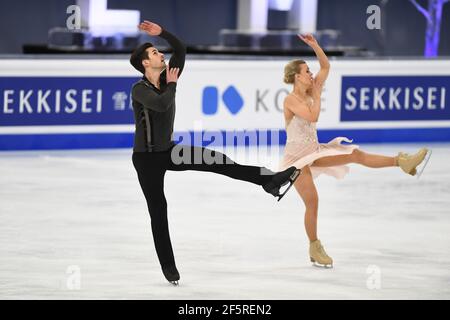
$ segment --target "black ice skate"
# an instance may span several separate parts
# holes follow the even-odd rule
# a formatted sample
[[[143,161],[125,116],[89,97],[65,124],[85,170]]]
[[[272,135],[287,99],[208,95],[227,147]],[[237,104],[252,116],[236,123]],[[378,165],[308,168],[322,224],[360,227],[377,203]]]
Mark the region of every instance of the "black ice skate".
[[[178,271],[175,266],[169,266],[171,267],[166,267],[162,268],[163,273],[166,279],[172,284],[176,286],[180,285],[179,284],[178,280],[180,279],[180,276]]]
[[[274,174],[271,181],[263,186],[263,189],[267,192],[278,198],[278,201],[280,201],[292,186],[301,173],[301,170],[293,166],[283,171]],[[289,185],[284,192],[280,194],[280,189],[289,183]]]

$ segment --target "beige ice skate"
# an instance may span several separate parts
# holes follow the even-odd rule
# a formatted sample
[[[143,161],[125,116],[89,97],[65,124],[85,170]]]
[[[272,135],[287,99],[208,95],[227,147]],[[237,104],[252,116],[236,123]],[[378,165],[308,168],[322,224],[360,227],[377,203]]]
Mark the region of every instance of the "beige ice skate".
[[[321,240],[316,240],[312,242],[311,241],[309,250],[311,262],[312,262],[317,266],[327,267],[331,267],[333,266],[333,262],[332,258],[328,256],[323,247],[320,241]]]
[[[432,155],[431,154],[427,148],[421,148],[416,154],[412,155],[406,154],[408,153],[399,152],[397,159],[397,164],[404,172],[413,176],[417,175],[417,168],[427,156],[428,155]],[[424,168],[426,164],[427,163],[422,167]],[[429,158],[429,156],[428,157],[427,162]]]

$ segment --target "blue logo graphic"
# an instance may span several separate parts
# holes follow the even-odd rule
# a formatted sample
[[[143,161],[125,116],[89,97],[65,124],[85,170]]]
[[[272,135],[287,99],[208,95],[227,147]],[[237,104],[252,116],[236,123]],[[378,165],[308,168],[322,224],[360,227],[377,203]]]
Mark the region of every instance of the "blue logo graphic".
[[[395,121],[404,120],[450,120],[450,76],[342,76],[341,109],[340,121],[387,121],[391,120]]]
[[[218,107],[219,98],[218,91],[217,87],[209,86],[204,88],[203,92],[202,101],[202,110],[205,115],[212,115],[217,113]],[[230,86],[223,92],[222,99],[225,105],[232,114],[235,115],[242,109],[244,102],[241,96],[234,86]]]
[[[62,125],[129,124],[134,123],[130,93],[131,86],[138,79],[130,77],[0,77],[0,126]]]

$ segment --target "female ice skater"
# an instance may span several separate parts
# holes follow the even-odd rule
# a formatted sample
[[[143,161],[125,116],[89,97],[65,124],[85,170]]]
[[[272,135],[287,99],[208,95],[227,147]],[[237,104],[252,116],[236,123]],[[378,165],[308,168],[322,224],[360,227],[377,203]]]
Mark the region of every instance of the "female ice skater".
[[[320,63],[320,70],[314,78],[306,62],[302,60],[293,60],[286,65],[284,71],[284,83],[293,84],[293,91],[284,99],[284,113],[287,136],[287,140],[282,161],[280,165],[281,169],[294,166],[302,170],[302,174],[294,184],[306,207],[304,221],[306,232],[310,242],[309,252],[311,261],[320,266],[332,266],[333,262],[332,258],[327,255],[317,235],[318,199],[318,194],[313,181],[319,174],[324,173],[340,179],[347,173],[348,169],[345,164],[354,163],[373,168],[378,168],[398,166],[406,173],[412,175],[417,175],[417,167],[425,158],[429,158],[430,153],[425,147],[413,155],[399,152],[397,156],[392,157],[367,153],[361,150],[358,145],[346,144],[340,144],[344,141],[348,143],[353,142],[345,137],[338,137],[325,144],[318,141],[316,127],[319,118],[321,107],[321,92],[330,70],[330,64],[325,54],[312,35],[300,36],[298,37],[313,49]]]
[[[244,181],[259,185],[266,191],[280,200],[300,174],[300,170],[291,165],[281,172],[275,173],[264,167],[248,166],[235,163],[224,154],[204,148],[185,145],[176,145],[172,139],[175,110],[175,94],[178,77],[184,68],[186,48],[176,37],[156,24],[145,20],[138,28],[152,36],[159,36],[168,41],[174,51],[167,67],[163,55],[150,43],[146,43],[137,48],[131,55],[130,62],[134,68],[143,74],[143,78],[132,87],[132,100],[135,122],[135,135],[132,159],[134,167],[137,172],[139,182],[146,199],[148,210],[150,214],[152,230],[156,251],[164,275],[169,282],[177,285],[180,278],[176,265],[169,234],[167,215],[167,204],[164,192],[164,177],[167,170],[176,171],[192,170],[213,172]],[[280,194],[280,188],[288,184],[284,192]]]

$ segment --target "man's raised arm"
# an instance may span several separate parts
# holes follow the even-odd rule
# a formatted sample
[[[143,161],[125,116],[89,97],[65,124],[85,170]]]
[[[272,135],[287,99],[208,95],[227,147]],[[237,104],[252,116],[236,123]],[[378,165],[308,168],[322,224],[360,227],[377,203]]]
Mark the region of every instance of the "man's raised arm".
[[[139,25],[139,29],[143,31],[152,36],[159,36],[167,41],[172,48],[173,52],[169,64],[170,68],[179,68],[179,72],[178,76],[180,76],[182,71],[184,67],[185,62],[186,48],[184,44],[175,36],[155,23],[146,20]]]

